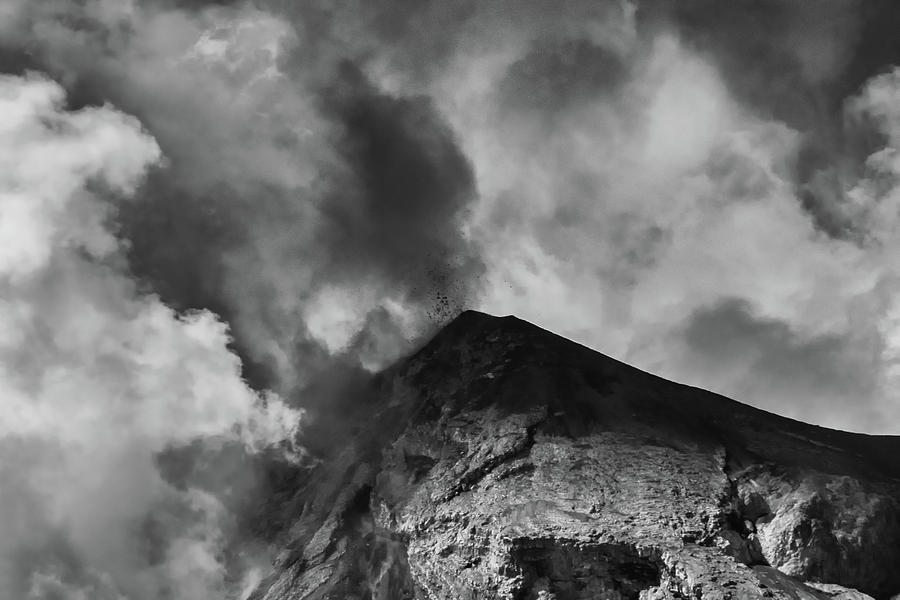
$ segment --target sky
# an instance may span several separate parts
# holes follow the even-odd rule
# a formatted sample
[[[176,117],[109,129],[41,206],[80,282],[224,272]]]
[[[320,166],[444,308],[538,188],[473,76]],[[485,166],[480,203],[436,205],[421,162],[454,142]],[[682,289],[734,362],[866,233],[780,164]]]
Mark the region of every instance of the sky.
[[[900,434],[900,49],[900,9],[891,0],[747,1],[609,1],[217,0],[0,0],[0,471],[11,484],[0,487],[0,592],[29,600],[112,600],[244,598],[271,558],[247,538],[244,510],[268,490],[255,472],[262,458],[286,465],[304,465],[324,451],[314,424],[336,423],[367,375],[398,359],[464,308],[518,316],[648,371],[817,425],[875,434]]]

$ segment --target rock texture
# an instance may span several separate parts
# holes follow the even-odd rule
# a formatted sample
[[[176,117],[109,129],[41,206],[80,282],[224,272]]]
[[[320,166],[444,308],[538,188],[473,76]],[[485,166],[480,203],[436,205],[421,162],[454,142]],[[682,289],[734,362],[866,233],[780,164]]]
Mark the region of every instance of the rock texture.
[[[337,443],[341,449],[318,466],[292,500],[293,523],[273,572],[252,597],[257,600],[441,599],[579,600],[583,599],[742,598],[841,599],[888,598],[900,592],[900,438],[868,436],[823,429],[770,414],[711,393],[659,379],[512,317],[498,318],[468,311],[455,320],[420,351],[377,377],[369,400],[347,415],[348,431]]]

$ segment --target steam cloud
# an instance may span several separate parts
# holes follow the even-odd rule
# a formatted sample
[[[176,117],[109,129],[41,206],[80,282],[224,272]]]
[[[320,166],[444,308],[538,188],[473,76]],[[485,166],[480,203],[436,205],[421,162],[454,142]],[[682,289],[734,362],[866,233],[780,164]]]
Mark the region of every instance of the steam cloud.
[[[646,369],[804,420],[867,432],[897,432],[900,320],[897,260],[900,166],[900,48],[894,39],[900,12],[891,2],[739,3],[725,11],[715,2],[541,2],[332,2],[124,0],[0,0],[0,236],[0,373],[5,404],[0,422],[0,591],[15,598],[241,598],[266,556],[243,522],[248,502],[267,491],[256,472],[260,459],[290,464],[325,451],[359,382],[462,307],[519,315]]]

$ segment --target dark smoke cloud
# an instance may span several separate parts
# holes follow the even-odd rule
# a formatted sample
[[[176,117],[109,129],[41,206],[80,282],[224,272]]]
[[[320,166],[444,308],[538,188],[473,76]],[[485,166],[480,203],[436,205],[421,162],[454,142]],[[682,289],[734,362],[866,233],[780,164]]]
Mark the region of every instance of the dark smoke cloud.
[[[332,261],[325,268],[353,282],[374,275],[383,277],[391,286],[412,288],[427,282],[426,275],[435,283],[439,281],[474,282],[482,267],[477,256],[462,236],[460,229],[465,209],[476,197],[474,177],[466,158],[456,144],[454,136],[426,96],[396,97],[379,92],[353,65],[343,65],[340,78],[325,99],[340,126],[337,145],[346,168],[336,173],[321,207],[327,221],[321,245],[326,247],[323,259]],[[430,301],[423,290],[409,289],[425,302]]]

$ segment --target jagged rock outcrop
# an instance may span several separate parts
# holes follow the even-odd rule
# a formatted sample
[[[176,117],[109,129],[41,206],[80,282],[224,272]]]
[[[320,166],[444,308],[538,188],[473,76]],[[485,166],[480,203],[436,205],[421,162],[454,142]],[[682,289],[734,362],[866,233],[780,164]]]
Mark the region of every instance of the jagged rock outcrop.
[[[714,394],[657,378],[512,317],[498,318],[470,312],[460,316],[417,353],[376,378],[370,400],[347,417],[354,431],[339,442],[343,449],[322,463],[294,497],[295,520],[273,572],[252,597],[259,600],[344,599],[464,599],[559,600],[641,598],[746,598],[839,599],[886,598],[900,592],[900,437],[866,436],[829,430],[769,414]]]

